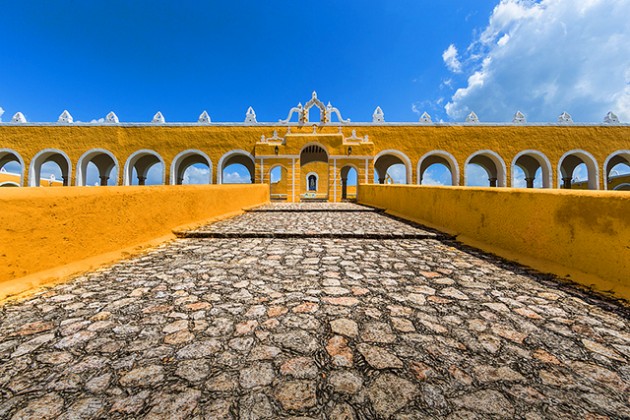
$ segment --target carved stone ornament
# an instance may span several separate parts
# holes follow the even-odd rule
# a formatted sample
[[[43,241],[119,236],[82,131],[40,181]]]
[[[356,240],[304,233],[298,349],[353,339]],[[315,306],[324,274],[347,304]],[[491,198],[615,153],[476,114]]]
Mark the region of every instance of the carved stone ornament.
[[[522,124],[527,122],[525,115],[520,111],[517,111],[514,116],[512,122],[515,124]]]
[[[166,122],[164,117],[162,113],[159,110],[154,116],[151,122],[157,124],[162,124]]]
[[[466,123],[479,123],[479,119],[476,113],[475,112],[471,112],[466,118]]]
[[[612,112],[608,112],[604,119],[604,122],[607,124],[619,124],[620,122],[618,116]]]
[[[299,124],[305,124],[309,123],[309,119],[310,109],[314,106],[320,109],[320,124],[326,124],[330,122],[333,113],[337,115],[340,123],[349,123],[351,119],[344,120],[341,115],[340,111],[336,108],[332,106],[330,102],[326,106],[317,98],[317,94],[314,90],[311,98],[303,107],[300,102],[297,107],[293,107],[289,112],[287,119],[278,121],[287,125],[290,121],[294,113],[298,113],[298,120]]]
[[[571,115],[566,112],[563,112],[558,118],[558,123],[573,123],[573,119],[572,119]]]
[[[378,105],[373,114],[372,124],[373,123],[383,123],[385,122],[384,117],[384,113],[380,107]]]
[[[256,118],[256,114],[253,108],[250,106],[246,112],[245,123],[250,124],[256,124],[257,122]]]
[[[14,116],[12,117],[11,122],[14,123],[26,123],[27,121],[23,113],[19,112],[16,112]]]
[[[64,110],[58,119],[58,123],[73,123],[73,118],[70,113],[66,110]]]
[[[211,119],[208,113],[204,110],[200,115],[198,119],[198,123],[207,124],[211,123]]]
[[[112,111],[106,115],[105,120],[108,123],[119,123],[119,119],[116,114]]]
[[[432,123],[432,119],[430,115],[426,112],[424,112],[421,116],[419,120],[419,122],[424,123]]]

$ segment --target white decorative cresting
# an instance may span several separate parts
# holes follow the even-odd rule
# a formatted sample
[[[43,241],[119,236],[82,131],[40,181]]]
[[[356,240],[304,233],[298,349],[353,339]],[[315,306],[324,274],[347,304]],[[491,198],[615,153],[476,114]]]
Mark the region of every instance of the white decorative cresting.
[[[106,123],[110,123],[114,124],[119,123],[119,119],[117,115],[112,111],[113,112],[110,112],[106,115],[105,120]]]
[[[373,114],[373,118],[372,123],[381,123],[385,122],[384,117],[384,113],[380,107],[378,105]]]
[[[290,109],[287,119],[278,121],[288,125],[294,113],[298,113],[298,124],[305,124],[309,123],[309,117],[310,109],[314,106],[320,110],[320,123],[325,124],[330,122],[333,113],[337,115],[340,123],[349,123],[350,119],[343,119],[339,110],[333,106],[330,102],[325,106],[317,97],[317,92],[313,90],[311,99],[303,106],[300,102],[296,107]]]
[[[58,123],[73,123],[73,118],[70,113],[66,110],[64,110],[58,119]]]
[[[525,115],[520,111],[517,111],[514,116],[512,122],[512,123],[517,124],[522,124],[527,122]]]
[[[165,118],[161,112],[159,110],[153,117],[152,121],[150,122],[157,124],[162,124],[166,122],[165,119]]]
[[[604,119],[604,123],[609,124],[619,124],[620,122],[618,116],[612,112],[608,112]]]
[[[27,121],[23,113],[19,112],[16,112],[12,118],[11,121],[13,123],[26,123]]]
[[[475,112],[471,112],[465,119],[466,123],[478,123],[479,121],[479,119],[476,113]]]
[[[2,118],[1,118],[5,111],[4,110],[1,106],[0,108],[0,122],[2,122]]]
[[[430,115],[426,112],[424,112],[421,116],[419,120],[419,122],[424,123],[432,123],[432,119]]]
[[[558,123],[573,123],[573,119],[572,119],[571,115],[566,112],[563,112],[558,118]]]
[[[205,109],[200,115],[198,119],[198,123],[206,124],[211,123],[211,119],[209,115]]]
[[[246,117],[244,122],[248,124],[256,124],[257,122],[256,118],[256,114],[253,108],[250,106],[247,111],[246,113]]]

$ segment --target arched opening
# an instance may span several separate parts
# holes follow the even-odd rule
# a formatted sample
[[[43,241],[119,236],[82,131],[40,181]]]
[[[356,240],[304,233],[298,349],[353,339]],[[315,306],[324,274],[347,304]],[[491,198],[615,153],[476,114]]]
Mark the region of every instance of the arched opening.
[[[355,166],[349,165],[345,165],[341,170],[342,200],[355,200],[357,196],[358,171]]]
[[[286,168],[282,165],[278,165],[271,168],[269,172],[270,192],[270,196],[271,200],[278,201],[282,201],[287,200],[288,196],[288,172]]]
[[[171,185],[196,184],[212,184],[212,164],[210,158],[204,153],[198,150],[191,150],[180,152],[173,160],[171,167]]]
[[[326,150],[322,145],[315,143],[305,145],[300,153],[300,159],[301,173],[306,175],[303,179],[301,188],[302,198],[321,200],[328,199],[328,187],[329,183],[328,174],[329,170],[328,159],[328,154]]]
[[[598,170],[595,158],[589,153],[582,150],[574,150],[564,154],[561,158],[558,165],[559,185],[564,189],[589,189],[594,190],[598,189]]]
[[[519,188],[552,188],[552,173],[551,164],[547,157],[542,153],[534,150],[526,150],[516,155],[512,162],[512,187]]]
[[[465,186],[479,186],[502,187],[506,187],[506,167],[504,161],[496,152],[486,150],[475,153],[468,158],[465,164]]]
[[[42,180],[46,179],[46,186],[55,186],[59,185],[66,186],[70,185],[71,170],[72,166],[68,157],[64,152],[54,149],[45,149],[36,154],[32,160],[29,171],[29,186],[38,186],[42,185]]]
[[[145,149],[135,152],[130,156],[125,164],[124,179],[124,185],[164,185],[164,170],[165,166],[162,157],[154,151]]]
[[[621,150],[613,153],[607,158],[604,165],[605,177],[605,181],[604,183],[605,189],[619,191],[627,191],[630,184],[630,150]]]
[[[424,155],[418,162],[417,177],[419,185],[448,185],[455,186],[459,185],[459,171],[457,161],[450,153],[443,151],[433,151]]]
[[[0,182],[0,187],[20,187],[19,183],[8,181],[5,182]]]
[[[374,165],[374,177],[377,182],[381,184],[389,183],[390,184],[411,184],[411,160],[403,153],[396,150],[385,150],[375,156]]]
[[[3,186],[20,186],[24,185],[24,164],[20,155],[15,151],[8,149],[0,149],[0,182],[7,184]]]
[[[225,154],[219,161],[217,176],[217,183],[222,184],[241,184],[254,183],[255,177],[255,165],[253,156],[249,153],[243,150],[234,150]]]
[[[76,186],[82,186],[95,185],[104,186],[111,185],[109,186],[118,185],[118,161],[112,153],[103,149],[95,149],[89,151],[82,155],[78,162],[77,167]]]

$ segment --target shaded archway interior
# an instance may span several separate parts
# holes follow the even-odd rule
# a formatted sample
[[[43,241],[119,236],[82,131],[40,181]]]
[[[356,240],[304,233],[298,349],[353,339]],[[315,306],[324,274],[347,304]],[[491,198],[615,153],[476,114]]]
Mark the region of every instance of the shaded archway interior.
[[[488,176],[489,187],[497,187],[499,179],[499,170],[496,163],[492,158],[484,154],[477,154],[471,158],[468,162],[469,165],[476,165],[484,169]]]
[[[94,152],[94,153],[86,156],[83,160],[81,166],[81,175],[80,185],[87,185],[88,169],[89,163],[94,164],[98,172],[100,186],[107,186],[113,169],[117,166],[116,163],[112,157],[106,153],[100,152]]]
[[[195,165],[203,165],[208,167],[209,172],[208,179],[208,183],[210,183],[210,163],[203,155],[192,153],[182,158],[177,164],[176,168],[175,179],[177,185],[182,185],[184,181],[185,177],[186,170]]]
[[[406,181],[408,176],[407,171],[408,169],[401,158],[392,154],[385,154],[376,159],[374,166],[375,171],[378,179],[378,184],[385,184],[387,177],[387,172],[391,166],[400,164],[404,167],[405,171],[404,184]]]
[[[426,172],[431,166],[436,165],[440,165],[446,168],[451,176],[450,186],[457,185],[454,182],[454,169],[451,164],[445,157],[437,155],[430,155],[425,158],[422,162],[420,168],[420,177],[419,184],[423,184],[423,180]]]

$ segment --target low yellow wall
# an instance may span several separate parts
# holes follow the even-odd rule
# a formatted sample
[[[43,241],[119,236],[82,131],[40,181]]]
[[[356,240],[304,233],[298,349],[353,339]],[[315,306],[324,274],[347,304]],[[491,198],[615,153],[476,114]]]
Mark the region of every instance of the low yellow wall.
[[[0,190],[0,298],[20,293],[45,282],[91,269],[153,244],[173,237],[172,229],[236,214],[244,208],[259,205],[269,201],[269,185],[207,185],[202,186],[108,187],[21,188]]]
[[[388,213],[453,234],[462,242],[538,269],[605,291],[611,290],[616,296],[630,299],[630,193],[618,192],[553,190],[554,191],[490,188],[360,185],[358,199],[359,203],[387,209]]]

